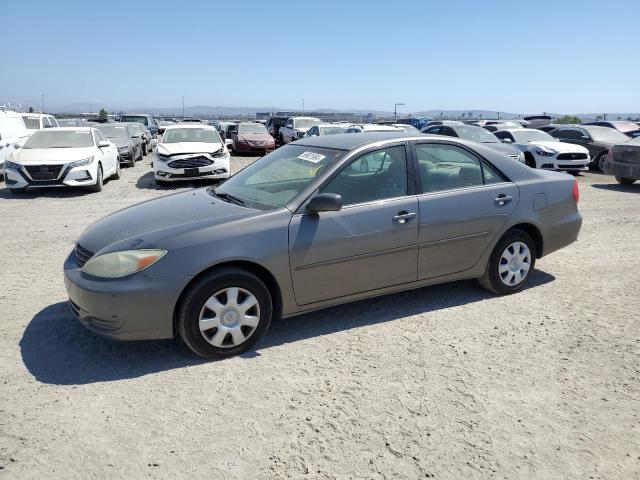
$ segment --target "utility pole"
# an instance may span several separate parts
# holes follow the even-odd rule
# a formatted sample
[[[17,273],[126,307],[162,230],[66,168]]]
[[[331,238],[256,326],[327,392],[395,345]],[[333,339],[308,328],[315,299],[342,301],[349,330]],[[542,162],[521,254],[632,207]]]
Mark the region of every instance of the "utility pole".
[[[402,103],[395,103],[394,106],[394,121],[397,120],[397,106],[403,106],[406,104]]]
[[[184,99],[184,95],[180,98],[182,98],[182,116],[183,120],[185,118],[185,114]]]
[[[42,109],[42,113],[45,113],[44,95],[45,94],[41,94]]]
[[[302,98],[302,116],[304,116],[305,110],[305,100],[306,99]]]

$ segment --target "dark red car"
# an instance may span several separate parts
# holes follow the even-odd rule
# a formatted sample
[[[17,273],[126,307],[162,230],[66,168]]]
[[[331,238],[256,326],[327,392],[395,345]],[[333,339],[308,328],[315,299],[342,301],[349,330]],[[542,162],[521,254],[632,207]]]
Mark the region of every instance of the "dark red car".
[[[242,122],[237,125],[237,131],[231,132],[231,139],[233,142],[232,149],[237,153],[260,153],[265,154],[275,150],[275,142],[263,124],[252,122]]]

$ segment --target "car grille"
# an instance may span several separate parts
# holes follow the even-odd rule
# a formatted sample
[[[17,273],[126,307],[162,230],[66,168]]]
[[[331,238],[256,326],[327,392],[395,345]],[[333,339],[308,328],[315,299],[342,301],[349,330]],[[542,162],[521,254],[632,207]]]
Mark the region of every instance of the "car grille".
[[[251,145],[263,145],[267,143],[267,141],[263,140],[250,140],[247,142]]]
[[[569,169],[584,168],[586,165],[586,163],[576,164],[560,164],[559,162],[558,167],[558,168],[563,169]]]
[[[30,177],[35,181],[49,181],[57,179],[64,165],[27,165],[29,166],[24,166]]]
[[[83,267],[89,259],[93,257],[94,253],[88,250],[77,244],[75,251],[76,261],[79,267]]]
[[[167,165],[171,168],[193,168],[202,167],[210,165],[214,163],[211,159],[204,157],[194,157],[186,159],[182,159],[170,161]]]
[[[584,153],[562,153],[557,156],[557,160],[586,160],[588,157],[588,155]]]

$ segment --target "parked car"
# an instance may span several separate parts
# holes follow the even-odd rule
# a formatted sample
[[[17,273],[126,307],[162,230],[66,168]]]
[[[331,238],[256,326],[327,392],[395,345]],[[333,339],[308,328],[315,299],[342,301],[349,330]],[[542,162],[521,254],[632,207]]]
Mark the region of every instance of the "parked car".
[[[33,131],[46,128],[51,128],[59,126],[58,121],[51,115],[46,114],[30,113],[22,113],[21,115],[24,121],[25,125],[27,129]]]
[[[575,144],[585,147],[589,152],[590,157],[592,161],[590,165],[593,169],[598,169],[602,171],[608,154],[614,145],[625,144],[630,138],[614,129],[606,127],[589,125],[564,125],[550,132],[550,135],[562,142]]]
[[[536,128],[536,129],[544,132],[549,133],[563,125],[555,124],[550,124],[542,126]]]
[[[5,162],[5,181],[11,192],[22,192],[28,187],[51,187],[56,186],[85,187],[97,193],[102,190],[103,180],[112,177],[116,179],[120,178],[120,167],[117,150],[114,144],[108,141],[99,130],[89,127],[58,127],[35,131],[20,149],[12,151]]]
[[[579,195],[577,180],[561,173],[530,169],[481,144],[455,138],[417,136],[404,133],[382,133],[367,135],[330,135],[307,138],[282,147],[250,165],[219,186],[189,191],[151,200],[112,214],[85,229],[63,266],[71,311],[91,331],[120,340],[159,339],[180,336],[195,353],[204,357],[228,357],[250,350],[266,332],[273,317],[281,318],[356,300],[453,280],[478,278],[483,286],[496,294],[512,294],[525,288],[537,259],[576,241],[583,221],[577,207]]]
[[[237,125],[237,129],[231,136],[233,151],[239,153],[256,153],[265,154],[275,150],[275,141],[268,132],[264,125],[254,122],[242,122]]]
[[[227,141],[227,139],[231,140],[234,134],[237,134],[238,126],[239,122],[228,122],[224,127],[222,139]]]
[[[310,117],[289,117],[284,127],[279,128],[279,138],[281,144],[285,144],[303,137],[306,132],[313,126],[322,123],[318,118]]]
[[[396,124],[399,125],[409,125],[414,127],[418,131],[427,126],[431,119],[427,117],[410,117],[406,118],[398,118]],[[412,130],[405,130],[413,133],[415,132]]]
[[[326,135],[338,134],[345,133],[348,126],[339,124],[320,124],[312,127],[306,132],[305,137],[310,137]]]
[[[524,154],[515,147],[501,143],[497,137],[483,128],[472,125],[467,125],[459,122],[455,124],[436,125],[423,129],[422,133],[436,135],[442,135],[452,137],[456,137],[475,142],[480,143],[501,153],[506,155],[514,160],[524,163]]]
[[[22,147],[32,133],[26,127],[22,116],[16,112],[12,111],[0,111],[0,178],[4,177],[4,166],[6,158],[13,150]]]
[[[128,123],[107,123],[94,126],[98,130],[110,141],[116,146],[120,163],[126,163],[130,166],[135,166],[135,162],[143,159],[142,140],[139,133],[135,131],[133,125]]]
[[[630,185],[640,178],[640,136],[622,144],[614,145],[607,156],[603,164],[603,172],[610,175],[614,175],[617,182],[626,185]]]
[[[410,124],[394,124],[390,125],[393,126],[402,130],[408,133],[415,134],[421,133],[420,132],[420,130],[414,126]]]
[[[186,117],[188,118],[184,118],[180,119],[178,123],[183,123],[200,124],[205,125],[207,124],[206,120],[196,118],[192,118]]]
[[[90,126],[86,119],[80,118],[65,118],[61,119],[56,119],[59,127],[85,127]]]
[[[435,121],[430,121],[420,130],[424,133],[425,129],[431,127],[431,126],[450,125],[464,125],[464,122],[462,122],[455,120],[433,120]]]
[[[228,126],[238,122],[220,121],[216,127],[215,127],[218,133],[222,140],[225,140],[225,132]]]
[[[507,122],[492,123],[488,123],[483,126],[484,129],[488,131],[493,133],[499,130],[518,128],[522,128],[521,124],[517,122],[505,121]]]
[[[118,120],[120,122],[133,122],[138,123],[144,126],[150,133],[153,138],[155,138],[158,132],[158,126],[156,121],[153,115],[146,114],[132,113],[128,113],[124,114],[120,114]]]
[[[168,126],[157,147],[153,167],[156,184],[187,180],[222,180],[230,177],[230,157],[226,145],[231,145],[231,140],[224,142],[213,127],[205,125],[178,124],[174,126]]]
[[[346,127],[345,133],[361,133],[365,132],[369,133],[382,132],[404,132],[404,129],[397,127],[393,125],[373,124],[354,124]]]
[[[157,121],[158,127],[158,133],[159,135],[163,134],[166,127],[171,125],[175,125],[177,122],[169,120],[159,120]]]
[[[552,120],[552,117],[548,115],[533,115],[529,116],[526,116],[522,118],[528,122],[528,128],[538,128],[550,124]]]
[[[141,146],[143,155],[145,156],[153,150],[153,139],[150,132],[142,125],[136,122],[119,122],[130,126],[135,133],[136,137],[140,138],[141,142]]]
[[[593,125],[611,128],[616,130],[626,135],[631,138],[640,137],[640,127],[636,123],[629,121],[594,121],[581,124],[584,125]]]
[[[517,128],[497,131],[493,134],[504,143],[511,144],[523,152],[525,163],[532,168],[539,168],[574,172],[588,170],[588,165],[590,161],[588,150],[582,146],[563,143],[546,133],[537,129],[527,129]]]
[[[278,142],[280,138],[279,132],[281,127],[283,127],[287,124],[288,117],[277,116],[273,116],[268,118],[266,125],[265,125],[270,135]]]

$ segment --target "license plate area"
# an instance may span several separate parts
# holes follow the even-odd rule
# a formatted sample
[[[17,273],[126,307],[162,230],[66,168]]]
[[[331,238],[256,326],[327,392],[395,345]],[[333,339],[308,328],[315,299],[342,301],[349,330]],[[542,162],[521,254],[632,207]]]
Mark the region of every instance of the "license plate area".
[[[199,176],[199,168],[186,168],[185,171],[185,176],[191,177],[195,177]]]

